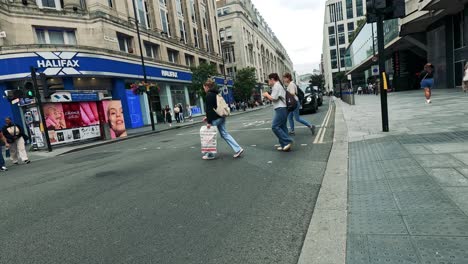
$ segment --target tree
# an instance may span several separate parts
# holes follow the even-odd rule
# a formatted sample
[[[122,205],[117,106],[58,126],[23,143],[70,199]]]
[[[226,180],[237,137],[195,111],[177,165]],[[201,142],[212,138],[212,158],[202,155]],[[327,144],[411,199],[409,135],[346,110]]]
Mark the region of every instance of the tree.
[[[202,63],[197,67],[193,67],[191,68],[192,74],[192,84],[188,87],[192,91],[190,92],[195,92],[200,96],[204,94],[203,86],[206,81],[211,77],[216,75],[217,74],[216,65],[214,65],[206,63]]]
[[[320,89],[323,89],[325,84],[324,76],[321,74],[315,74],[313,75],[312,75],[310,80],[309,82],[312,86],[316,86]]]
[[[252,90],[255,89],[256,83],[256,69],[253,67],[249,67],[241,69],[237,72],[234,82],[234,96],[236,100],[237,101],[248,100],[252,94]]]

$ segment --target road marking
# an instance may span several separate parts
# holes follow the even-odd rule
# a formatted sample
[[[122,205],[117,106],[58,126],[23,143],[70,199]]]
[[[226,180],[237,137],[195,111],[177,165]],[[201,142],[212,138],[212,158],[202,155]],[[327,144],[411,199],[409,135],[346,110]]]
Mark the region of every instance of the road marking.
[[[251,145],[252,147],[256,147],[258,145]]]
[[[326,130],[326,127],[329,121],[331,114],[332,107],[331,100],[329,100],[329,108],[320,128],[319,132],[318,132],[313,144],[322,144],[323,142],[324,135]]]
[[[307,146],[309,144],[301,144],[301,146]]]
[[[266,163],[271,164],[272,164],[272,161],[269,161]]]

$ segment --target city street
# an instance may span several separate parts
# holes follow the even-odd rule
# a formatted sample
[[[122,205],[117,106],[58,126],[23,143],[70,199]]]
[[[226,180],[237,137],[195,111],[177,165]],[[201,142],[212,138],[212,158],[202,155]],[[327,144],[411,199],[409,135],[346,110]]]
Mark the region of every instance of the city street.
[[[280,153],[273,146],[278,143],[270,128],[273,109],[269,108],[229,118],[226,125],[231,133],[246,150],[241,159],[234,159],[224,140],[218,139],[218,159],[211,161],[202,161],[200,151],[199,126],[176,129],[34,162],[29,165],[10,166],[10,171],[0,174],[0,263],[217,263],[297,263],[312,215],[332,145],[334,118],[334,107],[330,107],[330,116],[326,119],[329,104],[327,98],[317,114],[302,116],[317,125],[318,137],[324,131],[324,135],[316,141],[308,129],[296,123],[295,145],[291,153]],[[325,118],[326,131],[319,129]]]

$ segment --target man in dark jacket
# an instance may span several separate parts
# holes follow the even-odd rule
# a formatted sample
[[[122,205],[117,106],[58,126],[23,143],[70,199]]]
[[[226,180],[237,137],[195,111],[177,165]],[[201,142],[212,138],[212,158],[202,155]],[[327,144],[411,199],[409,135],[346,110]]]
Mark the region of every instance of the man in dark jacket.
[[[225,122],[225,118],[218,115],[215,111],[217,108],[217,99],[218,91],[213,80],[209,79],[204,85],[204,89],[206,93],[206,117],[204,118],[204,122],[207,122],[207,128],[210,129],[212,125],[217,127],[220,135],[233,150],[235,153],[233,157],[236,158],[240,157],[244,151],[239,145],[233,137],[227,132]],[[215,158],[214,154],[208,153],[203,156],[203,160],[210,160]]]
[[[30,162],[26,151],[25,144],[25,138],[27,138],[20,126],[12,122],[11,118],[7,117],[5,120],[6,125],[2,129],[3,136],[5,137],[7,142],[10,146],[10,153],[12,162],[17,165],[20,158],[24,163],[29,164]]]

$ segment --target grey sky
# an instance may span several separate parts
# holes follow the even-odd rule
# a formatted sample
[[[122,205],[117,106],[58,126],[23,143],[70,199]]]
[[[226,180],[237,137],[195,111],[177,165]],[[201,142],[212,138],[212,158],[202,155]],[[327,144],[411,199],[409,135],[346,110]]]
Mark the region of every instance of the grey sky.
[[[279,39],[287,51],[293,62],[295,70],[300,74],[311,73],[313,69],[318,69],[320,61],[322,49],[323,29],[323,20],[325,5],[325,0],[251,0]]]

